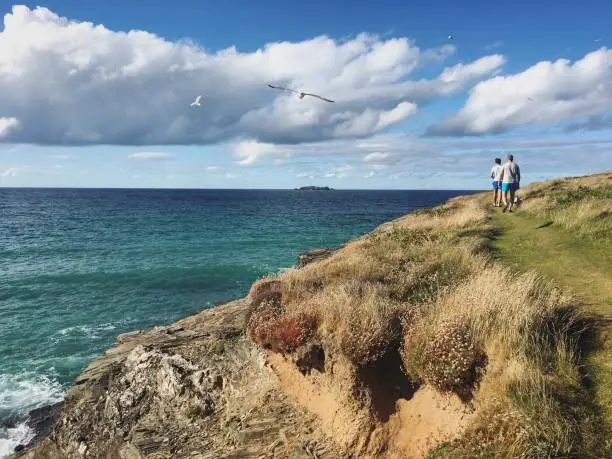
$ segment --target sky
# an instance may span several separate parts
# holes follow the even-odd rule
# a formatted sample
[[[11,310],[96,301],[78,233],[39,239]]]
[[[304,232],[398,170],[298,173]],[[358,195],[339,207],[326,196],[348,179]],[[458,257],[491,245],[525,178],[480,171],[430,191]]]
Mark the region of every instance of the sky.
[[[299,6],[277,0],[217,0],[133,1],[123,3],[74,0],[0,3],[0,186],[17,187],[227,188],[291,188],[307,185],[326,185],[341,189],[484,189],[490,186],[489,172],[494,158],[513,153],[526,183],[557,177],[589,174],[612,169],[612,1],[592,0],[586,8],[571,0],[524,2],[390,0],[349,2],[313,0]],[[269,88],[269,84],[322,95],[334,103]],[[202,106],[189,105],[201,93]]]

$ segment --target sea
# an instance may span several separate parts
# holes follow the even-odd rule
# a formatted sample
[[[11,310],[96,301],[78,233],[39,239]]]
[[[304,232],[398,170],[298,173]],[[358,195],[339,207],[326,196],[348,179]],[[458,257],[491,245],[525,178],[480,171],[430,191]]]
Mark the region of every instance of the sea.
[[[108,189],[32,189],[0,188],[0,459],[10,453],[16,445],[29,441],[34,434],[24,421],[30,410],[62,400],[65,390],[88,363],[105,351],[120,333],[166,324],[214,305],[244,296],[254,280],[267,274],[280,272],[294,266],[300,253],[318,247],[333,247],[370,231],[380,224],[420,208],[433,206],[470,191],[356,191]]]

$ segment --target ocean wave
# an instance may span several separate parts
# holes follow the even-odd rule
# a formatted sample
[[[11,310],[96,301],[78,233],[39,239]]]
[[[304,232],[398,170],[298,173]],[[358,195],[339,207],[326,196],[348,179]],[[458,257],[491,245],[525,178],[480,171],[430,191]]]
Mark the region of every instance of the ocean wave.
[[[22,422],[13,427],[0,427],[0,459],[6,458],[7,457],[14,452],[15,447],[21,444],[26,444],[31,441],[35,434],[35,432],[24,422]]]
[[[30,410],[46,405],[56,403],[63,400],[63,389],[60,383],[50,377],[29,372],[25,372],[18,374],[0,374],[0,421],[12,418],[25,416]]]
[[[17,374],[0,374],[0,459],[9,455],[17,445],[29,442],[36,433],[25,423],[27,413],[33,409],[58,402],[63,399],[63,388],[57,381],[49,377],[28,372]]]
[[[60,341],[66,337],[69,337],[83,335],[91,339],[100,339],[104,333],[103,332],[114,330],[123,326],[130,322],[131,320],[125,319],[120,321],[98,324],[100,325],[79,325],[63,328],[56,332],[53,341]]]

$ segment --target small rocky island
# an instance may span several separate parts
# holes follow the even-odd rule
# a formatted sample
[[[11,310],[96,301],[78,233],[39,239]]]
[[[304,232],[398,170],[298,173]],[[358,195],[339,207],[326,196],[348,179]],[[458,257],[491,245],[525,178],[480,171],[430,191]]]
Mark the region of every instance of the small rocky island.
[[[295,190],[304,191],[334,191],[334,189],[327,186],[319,187],[321,186],[303,186],[305,187],[295,188]]]

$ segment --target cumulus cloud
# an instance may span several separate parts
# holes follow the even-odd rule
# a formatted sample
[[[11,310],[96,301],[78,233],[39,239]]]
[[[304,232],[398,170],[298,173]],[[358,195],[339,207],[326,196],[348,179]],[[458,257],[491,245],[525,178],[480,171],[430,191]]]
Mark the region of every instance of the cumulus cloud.
[[[155,145],[184,144],[208,144],[245,137],[268,143],[299,143],[341,138],[366,137],[381,131],[414,113],[417,104],[433,98],[455,94],[499,69],[504,60],[502,56],[491,56],[444,70],[438,79],[409,81],[414,69],[443,60],[455,51],[453,46],[422,50],[407,38],[384,39],[365,33],[342,42],[323,36],[300,42],[278,42],[249,53],[240,52],[233,47],[212,53],[189,41],[171,42],[144,31],[117,32],[100,25],[60,17],[48,9],[16,6],[4,18],[4,28],[0,33],[0,126],[0,142],[81,145],[86,144]],[[295,96],[267,89],[266,83],[273,83],[323,94],[337,101],[331,104],[314,99],[299,100]],[[202,107],[188,106],[196,94],[205,94]]]
[[[148,160],[167,160],[176,158],[177,156],[176,154],[168,152],[134,152],[128,154],[128,157],[133,159]]]
[[[566,59],[560,59],[554,62],[546,61],[539,62],[521,73],[505,76],[498,76],[479,83],[472,89],[465,105],[456,115],[428,129],[428,135],[477,135],[504,132],[522,125],[564,121],[574,118],[597,115],[612,108],[612,51],[604,47],[588,54],[573,63]]]

